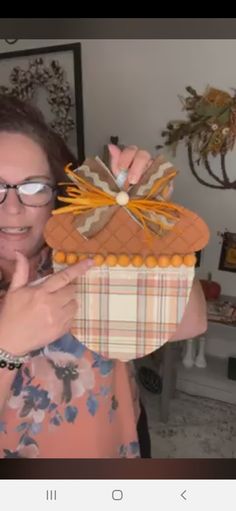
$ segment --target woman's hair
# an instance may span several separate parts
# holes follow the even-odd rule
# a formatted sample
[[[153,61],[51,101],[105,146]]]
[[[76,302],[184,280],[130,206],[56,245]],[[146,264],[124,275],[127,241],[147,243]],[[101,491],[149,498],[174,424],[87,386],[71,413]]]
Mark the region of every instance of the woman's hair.
[[[75,157],[69,149],[63,139],[48,126],[41,111],[36,107],[27,101],[23,101],[12,95],[0,94],[0,132],[19,133],[27,136],[40,145],[47,157],[50,167],[51,172],[54,178],[56,183],[63,181],[67,181],[67,177],[64,171],[65,164],[71,163],[76,166],[77,162]],[[63,196],[63,187],[59,192]]]

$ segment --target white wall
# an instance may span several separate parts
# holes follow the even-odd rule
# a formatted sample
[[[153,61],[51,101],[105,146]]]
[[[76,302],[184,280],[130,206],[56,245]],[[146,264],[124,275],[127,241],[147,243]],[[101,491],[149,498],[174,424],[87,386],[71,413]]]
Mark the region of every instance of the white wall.
[[[155,145],[162,141],[160,133],[170,119],[184,118],[178,95],[185,95],[185,87],[190,84],[201,93],[208,84],[228,90],[236,86],[236,73],[234,64],[236,51],[236,40],[130,40],[86,40],[82,42],[82,53],[86,155],[99,153],[111,135],[119,135],[120,141],[126,144],[134,143],[155,153]],[[211,240],[204,253],[199,274],[204,277],[210,269],[214,278],[221,283],[223,293],[231,295],[236,295],[236,274],[217,270],[220,252],[220,239],[217,235],[217,231],[223,231],[226,227],[229,231],[236,232],[236,191],[211,190],[199,184],[191,174],[188,164],[185,148],[180,146],[176,158],[169,156],[182,172],[176,181],[174,200],[181,202],[202,215],[211,229]],[[0,40],[0,52],[74,42],[71,40],[22,40],[11,46]],[[236,147],[227,160],[231,175],[235,175]],[[218,165],[215,160],[212,165]]]

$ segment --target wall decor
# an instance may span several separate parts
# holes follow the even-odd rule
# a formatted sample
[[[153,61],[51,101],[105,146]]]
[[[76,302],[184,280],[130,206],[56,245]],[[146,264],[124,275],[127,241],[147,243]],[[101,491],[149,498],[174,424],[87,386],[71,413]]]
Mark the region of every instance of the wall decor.
[[[80,162],[84,160],[84,137],[83,114],[82,76],[81,61],[81,43],[72,44],[31,49],[20,51],[12,51],[0,54],[0,93],[12,94],[23,100],[34,102],[40,108],[44,115],[46,120],[56,132],[61,135]]]
[[[162,132],[162,136],[165,140],[164,145],[171,146],[175,154],[178,144],[183,141],[186,144],[190,168],[192,173],[199,183],[208,187],[215,189],[236,189],[236,173],[233,179],[228,176],[226,165],[226,159],[227,153],[233,149],[236,141],[236,90],[231,94],[226,91],[212,87],[208,87],[202,95],[190,86],[185,88],[188,93],[188,97],[180,97],[183,108],[187,119],[168,122],[166,129]],[[220,168],[220,172],[215,171],[214,158],[219,158]],[[164,146],[156,145],[157,150]]]

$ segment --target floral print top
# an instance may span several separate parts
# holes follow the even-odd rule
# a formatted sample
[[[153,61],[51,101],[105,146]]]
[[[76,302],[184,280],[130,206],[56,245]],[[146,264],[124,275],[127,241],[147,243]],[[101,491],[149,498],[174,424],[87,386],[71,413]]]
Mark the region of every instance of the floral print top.
[[[134,458],[140,456],[137,432],[137,422],[139,414],[139,403],[133,363],[124,363],[117,360],[109,360],[89,350],[69,333],[44,348],[32,353],[30,358],[17,372],[8,399],[0,417],[0,458]]]

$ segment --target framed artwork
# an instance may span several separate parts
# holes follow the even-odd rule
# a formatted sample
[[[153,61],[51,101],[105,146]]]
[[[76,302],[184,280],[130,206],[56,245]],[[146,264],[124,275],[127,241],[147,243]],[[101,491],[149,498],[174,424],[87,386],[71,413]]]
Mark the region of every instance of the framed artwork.
[[[84,136],[83,113],[82,75],[81,56],[81,43],[62,45],[8,52],[0,54],[0,93],[12,94],[23,100],[27,100],[36,104],[40,109],[44,115],[46,121],[55,131],[61,135],[80,163],[84,160]]]
[[[222,245],[220,257],[219,265],[218,269],[220,270],[232,272],[236,272],[236,233],[232,233],[227,231],[223,233],[222,238]]]

